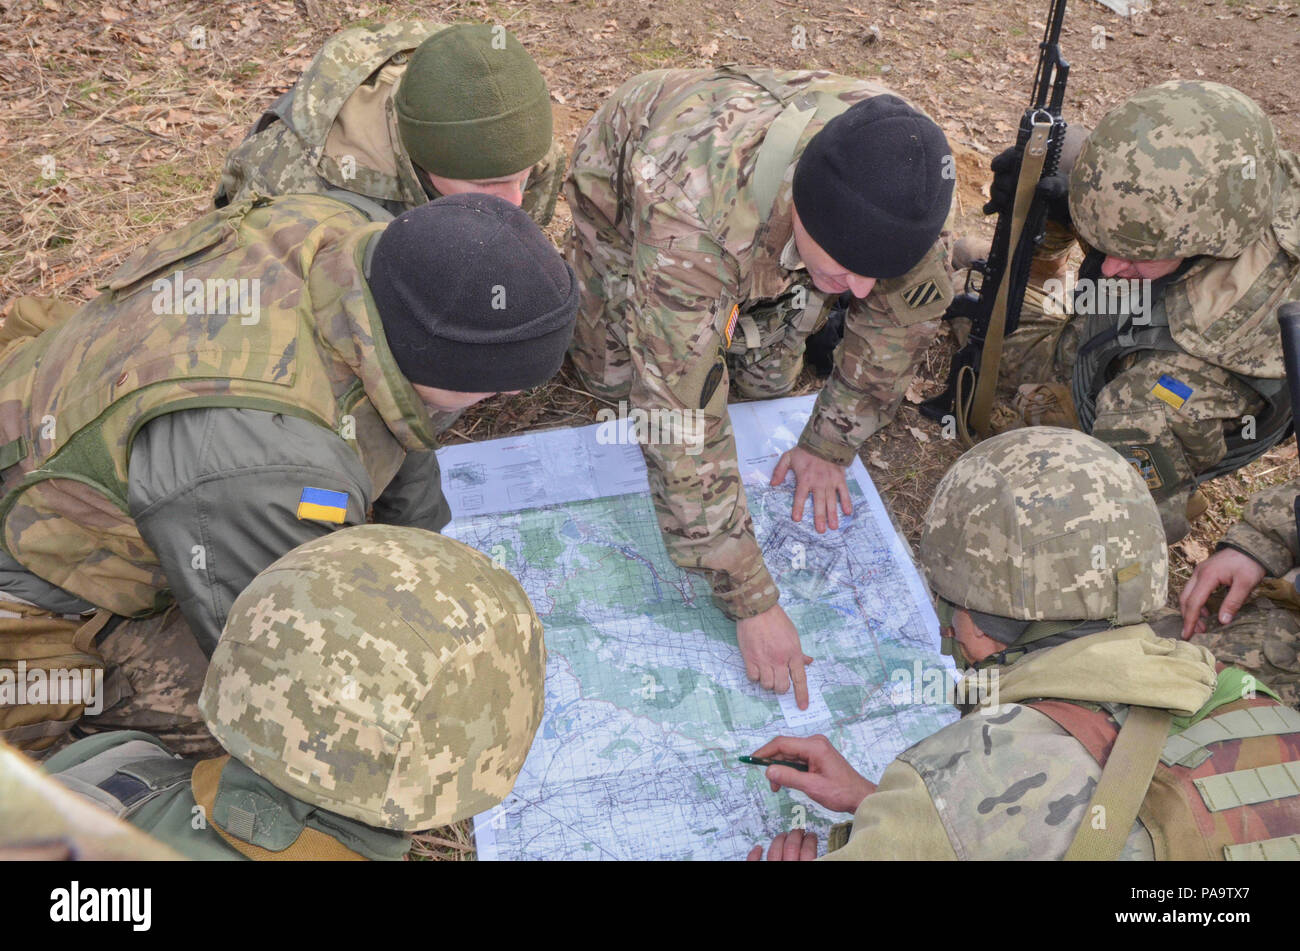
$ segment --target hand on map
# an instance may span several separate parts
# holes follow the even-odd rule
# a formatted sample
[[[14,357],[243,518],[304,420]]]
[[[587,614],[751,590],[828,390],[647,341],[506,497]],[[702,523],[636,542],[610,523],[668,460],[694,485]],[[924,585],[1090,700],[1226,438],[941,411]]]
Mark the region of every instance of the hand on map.
[[[1219,610],[1219,623],[1229,624],[1242,606],[1251,592],[1262,580],[1266,573],[1265,568],[1252,558],[1235,549],[1224,547],[1196,566],[1181,594],[1179,600],[1183,621],[1182,637],[1187,640],[1194,634],[1204,633],[1207,629],[1208,612],[1206,605],[1211,595],[1222,585],[1228,585],[1229,589]]]
[[[803,653],[798,632],[782,608],[778,604],[759,614],[736,622],[737,641],[743,657],[748,678],[779,694],[784,694],[793,680],[796,703],[800,710],[807,710],[809,703],[805,666],[814,659]]]
[[[819,734],[807,738],[777,737],[753,753],[754,757],[804,761],[809,766],[806,773],[786,766],[769,766],[765,774],[774,793],[785,787],[799,790],[824,807],[834,811],[851,813],[856,811],[862,800],[875,791],[876,786],[857,772],[831,744],[827,737]]]
[[[852,503],[846,479],[846,467],[823,459],[798,446],[782,454],[775,468],[770,485],[779,486],[791,470],[797,477],[791,518],[796,522],[801,521],[807,497],[812,494],[815,530],[823,534],[827,528],[839,529],[839,509],[846,515],[852,515]]]
[[[786,833],[781,833],[774,838],[767,855],[768,861],[811,861],[817,859],[817,835],[801,829],[796,829]],[[756,845],[747,856],[747,861],[761,861],[764,847]]]

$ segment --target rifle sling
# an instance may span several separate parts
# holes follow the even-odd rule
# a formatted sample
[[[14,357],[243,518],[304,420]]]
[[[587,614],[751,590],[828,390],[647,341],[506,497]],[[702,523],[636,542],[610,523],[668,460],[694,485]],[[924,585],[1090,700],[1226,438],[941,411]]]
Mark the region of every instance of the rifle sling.
[[[969,428],[981,439],[989,436],[989,423],[996,386],[1006,324],[1009,290],[1014,262],[1014,253],[1019,243],[1047,155],[1047,148],[1052,122],[1034,122],[1025,147],[1014,198],[1007,264],[1003,271],[982,348],[977,382],[969,413]],[[964,445],[969,446],[973,444],[963,412],[957,414],[960,436]]]
[[[1075,861],[1113,861],[1120,856],[1146,795],[1169,732],[1172,716],[1168,711],[1149,707],[1131,706],[1105,764],[1091,800],[1064,860]],[[1094,823],[1094,818],[1100,818],[1100,829]]]

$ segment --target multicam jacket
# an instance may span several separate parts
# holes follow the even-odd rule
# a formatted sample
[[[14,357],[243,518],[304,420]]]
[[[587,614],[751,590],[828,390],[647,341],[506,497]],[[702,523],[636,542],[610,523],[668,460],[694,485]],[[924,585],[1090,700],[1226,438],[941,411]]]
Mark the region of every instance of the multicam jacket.
[[[231,567],[191,562],[189,538],[214,538],[235,527],[270,537],[269,561],[329,526],[323,521],[303,521],[302,494],[309,485],[291,462],[258,475],[257,501],[237,495],[198,524],[165,524],[163,530],[183,537],[184,578],[169,579],[126,498],[136,486],[132,450],[142,429],[187,413],[263,411],[260,418],[298,420],[307,442],[334,441],[357,470],[358,498],[344,497],[337,520],[356,523],[412,457],[432,455],[436,443],[427,410],[392,358],[362,273],[367,241],[382,229],[346,204],[318,195],[243,200],[155,240],[128,259],[91,302],[40,335],[17,338],[0,355],[0,464],[4,495],[0,505],[0,539],[6,552],[31,573],[98,607],[129,616],[146,616],[169,604],[175,583],[210,584],[210,573],[226,571],[235,594],[266,564]],[[195,617],[186,612],[197,633],[214,643],[225,617]],[[235,460],[258,449],[235,445],[222,450]],[[423,491],[442,499],[436,480]],[[155,452],[172,455],[177,448],[164,444]]]
[[[262,115],[247,138],[228,154],[216,200],[218,207],[253,192],[274,196],[292,193],[320,193],[334,187],[373,199],[395,215],[439,196],[426,190],[401,141],[392,100],[412,49],[444,27],[427,21],[349,29],[329,38],[297,83]],[[565,169],[563,147],[554,142],[550,151],[532,171],[523,198],[523,209],[541,226],[551,219]]]
[[[588,301],[603,302],[604,316],[627,339],[632,406],[651,412],[704,412],[704,449],[693,456],[681,445],[644,445],[659,522],[670,554],[679,565],[706,570],[719,603],[731,617],[750,617],[774,605],[779,597],[755,539],[740,479],[726,401],[728,388],[722,352],[758,354],[783,340],[799,354],[822,313],[826,297],[813,286],[793,244],[791,189],[794,167],[807,142],[832,117],[855,102],[889,92],[883,86],[825,72],[781,72],[740,68],[711,71],[666,69],[637,76],[609,98],[580,135],[574,153],[567,196],[575,219],[572,241],[585,247],[573,258]],[[847,466],[864,440],[891,419],[952,294],[944,245],[939,243],[905,276],[879,282],[866,299],[851,303],[833,372],[800,439],[800,445],[822,458]],[[763,147],[776,123],[787,124],[796,110],[804,116],[783,154]],[[777,165],[771,194],[761,194],[759,165]]]

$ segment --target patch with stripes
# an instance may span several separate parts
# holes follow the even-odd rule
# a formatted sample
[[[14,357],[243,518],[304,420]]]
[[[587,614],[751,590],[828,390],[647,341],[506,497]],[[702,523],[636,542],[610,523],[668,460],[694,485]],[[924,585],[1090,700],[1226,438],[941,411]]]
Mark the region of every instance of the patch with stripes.
[[[941,295],[941,291],[934,280],[927,280],[903,292],[902,299],[913,309],[925,306],[937,300]]]

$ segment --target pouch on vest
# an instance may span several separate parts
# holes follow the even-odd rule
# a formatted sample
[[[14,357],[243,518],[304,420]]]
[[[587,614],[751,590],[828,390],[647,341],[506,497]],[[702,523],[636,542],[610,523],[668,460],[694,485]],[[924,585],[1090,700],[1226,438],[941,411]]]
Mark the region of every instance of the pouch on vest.
[[[126,819],[165,792],[189,781],[195,762],[173,755],[152,736],[136,731],[113,731],[75,744],[55,756],[77,755],[82,744],[96,743],[101,748],[69,766],[58,768],[52,760],[46,764],[55,780],[73,792],[105,809],[119,819]]]
[[[29,605],[0,600],[0,739],[21,750],[40,751],[50,748],[84,716],[98,714],[131,693],[123,677],[106,669],[106,663],[93,642],[113,616],[102,610],[87,619],[68,619]]]
[[[207,262],[238,247],[237,221],[252,208],[267,203],[266,197],[255,196],[210,213],[190,226],[173,231],[137,250],[99,287],[103,291],[112,291],[119,300],[149,287],[141,282],[165,270],[169,272],[182,269],[185,263],[201,259]]]
[[[738,307],[735,320],[731,319],[731,301],[725,298],[715,315],[714,326],[722,340],[727,353],[738,356],[749,353],[759,354],[792,335],[802,339],[821,326],[826,309],[826,296],[813,288],[796,284],[778,298],[754,302],[742,311]],[[796,306],[801,300],[803,304],[802,308]],[[728,330],[731,338],[727,344]]]
[[[1190,727],[1169,736],[1138,815],[1152,839],[1158,860],[1191,860],[1267,858],[1280,851],[1296,854],[1294,846],[1278,848],[1288,840],[1300,841],[1300,716],[1277,701],[1262,696],[1219,704]],[[1119,730],[1112,716],[1066,701],[1050,700],[1027,703],[1079,741],[1103,768]],[[1234,672],[1228,668],[1220,673],[1220,684]],[[1221,690],[1205,706],[1213,706]]]

